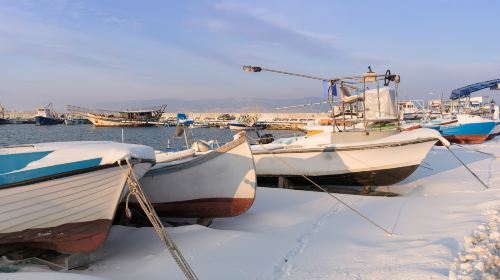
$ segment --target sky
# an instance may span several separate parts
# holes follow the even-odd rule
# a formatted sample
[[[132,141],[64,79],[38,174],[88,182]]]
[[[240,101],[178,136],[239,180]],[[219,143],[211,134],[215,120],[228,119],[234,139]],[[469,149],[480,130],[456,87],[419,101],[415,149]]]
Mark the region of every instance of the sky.
[[[397,1],[304,1],[298,0],[268,1],[166,1],[90,0],[82,1],[60,0],[0,1],[0,102],[9,110],[27,110],[52,101],[56,106],[108,103],[118,100],[138,100],[178,98],[189,100],[213,98],[243,98],[262,97],[282,99],[324,95],[321,82],[277,75],[270,73],[249,74],[242,71],[242,65],[253,65],[326,77],[334,77],[361,74],[370,65],[374,71],[383,72],[388,69],[401,75],[400,97],[416,99],[439,99],[441,94],[448,98],[451,90],[468,84],[500,77],[500,1],[421,0]]]

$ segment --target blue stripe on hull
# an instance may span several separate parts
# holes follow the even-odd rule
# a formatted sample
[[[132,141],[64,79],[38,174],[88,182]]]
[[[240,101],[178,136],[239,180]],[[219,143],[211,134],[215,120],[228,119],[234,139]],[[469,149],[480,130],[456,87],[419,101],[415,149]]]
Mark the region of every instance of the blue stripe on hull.
[[[490,134],[493,129],[495,125],[495,122],[483,122],[479,123],[474,123],[455,125],[444,126],[440,126],[438,130],[444,136],[450,136],[473,135],[486,135]]]
[[[34,161],[40,160],[52,152],[53,151],[45,151],[43,152],[20,153],[14,154],[0,155],[0,174],[10,172],[21,169],[25,167],[30,163]]]
[[[79,161],[56,165],[34,169],[11,173],[0,175],[0,189],[4,185],[17,183],[42,177],[78,170],[92,167],[99,166],[102,158],[100,158]]]

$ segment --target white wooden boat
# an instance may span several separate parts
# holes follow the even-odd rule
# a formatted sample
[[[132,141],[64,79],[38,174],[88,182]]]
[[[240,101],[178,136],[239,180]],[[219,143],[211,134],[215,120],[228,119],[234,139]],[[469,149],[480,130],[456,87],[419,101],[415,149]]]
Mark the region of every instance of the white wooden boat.
[[[250,208],[255,198],[256,190],[256,176],[250,148],[243,133],[238,133],[235,140],[215,150],[196,156],[194,150],[187,150],[175,153],[165,154],[157,154],[158,164],[145,175],[140,181],[141,186],[150,199],[159,215],[164,217],[203,218],[228,217],[242,214]]]
[[[398,133],[373,133],[372,137],[367,137],[362,134],[356,136],[352,132],[348,133],[350,138],[335,140],[331,133],[331,127],[325,127],[325,131],[311,130],[308,135],[294,138],[281,139],[269,144],[251,146],[256,170],[259,180],[259,185],[263,184],[276,183],[278,177],[284,177],[298,184],[307,183],[302,175],[309,177],[316,183],[328,185],[351,185],[374,186],[394,184],[406,178],[416,170],[432,147],[439,141],[447,142],[436,130],[422,128]]]
[[[17,245],[55,250],[64,253],[77,253],[94,251],[103,243],[109,232],[116,209],[123,192],[129,172],[125,159],[129,159],[138,178],[148,171],[154,161],[154,151],[147,146],[123,144],[111,142],[64,142],[5,147],[0,148],[0,217],[0,245]]]
[[[146,109],[129,110],[119,111],[97,110],[91,110],[84,108],[69,105],[67,110],[84,115],[95,127],[128,127],[149,126],[164,125],[159,121],[167,105],[163,105],[152,108]]]
[[[373,186],[394,184],[406,178],[416,170],[431,148],[439,141],[446,145],[450,145],[438,132],[431,129],[418,128],[407,131],[401,131],[398,107],[398,86],[401,76],[392,74],[389,69],[383,74],[376,74],[369,66],[368,71],[358,76],[335,78],[324,78],[253,66],[243,66],[244,71],[256,73],[265,71],[322,81],[330,103],[338,105],[332,106],[333,124],[329,130],[313,130],[303,137],[280,139],[271,143],[253,146],[252,150],[260,186],[270,179],[276,181],[281,177],[300,183],[306,183],[310,185],[305,176],[317,183],[325,185],[350,185]]]

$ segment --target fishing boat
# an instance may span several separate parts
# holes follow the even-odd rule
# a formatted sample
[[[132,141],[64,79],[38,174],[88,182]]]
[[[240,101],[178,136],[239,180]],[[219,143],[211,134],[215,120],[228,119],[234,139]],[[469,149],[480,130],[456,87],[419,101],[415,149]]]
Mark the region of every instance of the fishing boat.
[[[264,127],[263,125],[258,123],[257,121],[257,117],[244,114],[245,115],[241,115],[238,119],[228,122],[228,126],[230,130],[240,131],[245,130],[254,130],[263,129]]]
[[[65,124],[68,125],[72,125],[85,124],[90,123],[87,119],[81,118],[75,118],[71,116],[68,116],[64,121]]]
[[[35,119],[35,124],[38,125],[52,125],[59,124],[63,123],[63,120],[57,117],[55,113],[51,102],[46,106],[41,106],[37,109],[37,113],[34,119]]]
[[[159,121],[167,105],[162,105],[152,108],[132,110],[117,111],[101,110],[91,110],[71,105],[67,107],[69,111],[78,113],[85,116],[95,127],[131,127],[148,126],[163,125]]]
[[[262,144],[251,146],[258,178],[258,185],[274,184],[282,178],[297,184],[311,183],[308,179],[320,184],[331,185],[374,186],[395,184],[411,175],[420,165],[432,147],[439,141],[450,145],[436,130],[415,127],[404,132],[400,125],[400,115],[397,109],[397,91],[400,77],[387,71],[385,75],[376,74],[370,70],[360,76],[330,79],[308,76],[314,79],[324,81],[328,97],[332,105],[333,125],[309,128],[305,136],[277,139],[268,144]],[[245,65],[244,70],[250,72],[270,71],[304,77],[303,75]]]
[[[210,128],[210,124],[205,122],[194,122],[188,126],[191,128]]]
[[[17,146],[0,147],[0,220],[0,246],[13,245],[53,250],[63,253],[81,253],[94,251],[104,242],[110,230],[112,221],[130,173],[127,162],[131,164],[134,173],[139,178],[146,173],[154,162],[155,158],[153,149],[147,146],[105,142],[56,142]]]
[[[496,125],[495,121],[483,118],[479,116],[463,114],[458,114],[456,117],[456,122],[451,123],[444,125],[440,125],[437,129],[442,135],[445,138],[449,141],[454,143],[465,144],[478,144],[488,139],[488,138],[493,131]]]
[[[192,149],[171,153],[156,153],[157,164],[139,181],[145,193],[149,196],[156,211],[160,216],[168,217],[197,218],[204,218],[227,217],[239,215],[248,210],[254,202],[256,191],[256,176],[251,151],[244,133],[238,133],[234,140],[214,150],[200,153]],[[138,207],[132,198],[131,200],[132,207]]]

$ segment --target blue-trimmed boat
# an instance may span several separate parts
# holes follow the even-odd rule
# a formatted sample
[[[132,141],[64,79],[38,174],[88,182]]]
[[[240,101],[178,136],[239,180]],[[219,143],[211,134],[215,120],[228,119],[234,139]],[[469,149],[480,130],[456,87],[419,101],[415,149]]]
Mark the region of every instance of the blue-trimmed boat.
[[[122,196],[130,172],[124,160],[131,161],[135,175],[139,178],[146,173],[154,162],[155,157],[153,149],[146,146],[125,144],[110,142],[64,142],[17,146],[0,147],[0,245],[16,245],[54,250],[65,253],[77,253],[94,251],[103,243],[109,232],[119,202]]]
[[[492,120],[484,119],[478,116],[468,115],[457,115],[457,122],[445,125],[440,125],[437,129],[442,135],[445,138],[449,141],[454,143],[465,144],[478,144],[488,139],[490,134],[493,130],[496,124],[496,122]]]

